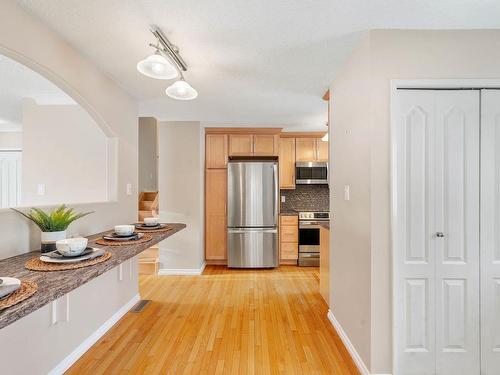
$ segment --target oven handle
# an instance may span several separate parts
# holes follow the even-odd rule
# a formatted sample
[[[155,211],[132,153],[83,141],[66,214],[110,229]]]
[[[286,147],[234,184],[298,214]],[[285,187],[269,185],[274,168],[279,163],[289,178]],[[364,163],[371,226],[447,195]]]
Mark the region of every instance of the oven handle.
[[[317,223],[319,222],[299,222],[299,229],[319,229],[322,227]]]

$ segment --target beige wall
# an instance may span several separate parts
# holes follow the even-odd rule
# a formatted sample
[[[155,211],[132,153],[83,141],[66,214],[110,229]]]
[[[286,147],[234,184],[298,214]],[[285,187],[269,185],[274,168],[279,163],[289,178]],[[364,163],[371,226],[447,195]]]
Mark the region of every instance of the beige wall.
[[[157,144],[158,140],[157,127],[157,120],[152,117],[141,117],[139,120],[139,167],[138,165],[139,171],[139,192],[146,191],[157,191]]]
[[[369,135],[370,129],[370,98],[369,91],[370,67],[369,54],[370,50],[369,37],[364,37],[358,49],[353,54],[333,86],[332,123],[329,136],[331,153],[330,166],[331,181],[330,198],[330,209],[333,214],[330,239],[331,258],[330,271],[330,308],[337,320],[348,334],[351,341],[367,365],[370,361],[370,223],[370,139]],[[350,186],[350,201],[344,201],[344,189],[346,185]]]
[[[2,2],[0,17],[0,52],[23,63],[52,81],[71,96],[91,115],[107,136],[118,139],[117,164],[110,166],[109,172],[117,177],[116,192],[116,201],[99,204],[90,204],[78,206],[81,210],[93,210],[97,212],[70,226],[70,233],[87,234],[97,232],[110,227],[118,222],[130,222],[137,217],[137,103],[127,94],[70,45],[48,27],[22,9],[13,0],[6,0]],[[39,245],[39,232],[18,215],[8,210],[0,210],[0,225],[4,234],[0,239],[0,259],[34,249]],[[126,183],[131,183],[133,187],[133,195],[126,195]]]
[[[349,178],[363,189],[369,189],[370,198],[365,204],[371,215],[368,250],[371,258],[371,308],[363,314],[369,314],[371,323],[365,327],[370,330],[369,342],[359,343],[359,333],[354,330],[359,320],[356,315],[340,321],[372,373],[390,373],[392,368],[392,294],[391,275],[392,271],[390,225],[390,79],[447,79],[500,78],[500,30],[417,31],[413,30],[373,30],[367,36],[370,45],[368,55],[360,54],[360,50],[366,50],[366,44],[360,46],[332,85],[333,132],[339,124],[350,124],[353,133],[360,131],[368,141],[351,150],[337,146],[343,140],[331,141],[331,153],[338,162],[332,168],[334,195],[343,195],[343,181],[336,178],[336,169],[348,170],[353,155],[370,153],[369,177],[360,175],[355,168]],[[332,201],[332,209],[335,219],[343,222],[344,227],[332,225],[331,244],[336,248],[332,252],[348,252],[341,246],[348,243],[364,243],[366,233],[357,233],[358,219],[363,223],[366,218],[355,211],[336,211],[336,197]],[[352,273],[345,283],[331,286],[340,290],[332,292],[332,298],[337,293],[337,300],[332,299],[332,307],[341,304],[343,310],[356,309],[361,305],[346,298],[339,299],[339,295],[347,294],[351,286],[348,281],[357,280],[365,269],[346,263],[336,264],[336,268],[349,267],[346,272]],[[360,95],[369,95],[369,105],[354,97],[351,91],[356,85],[357,78],[350,71],[357,66],[367,62],[371,64],[369,77],[363,80],[364,84],[358,86]],[[370,129],[355,119],[365,117]],[[366,344],[370,349],[369,361],[366,360]],[[351,188],[352,201],[359,199],[353,193]],[[337,255],[337,262],[342,260]]]
[[[187,223],[187,228],[174,236],[160,243],[160,260],[162,272],[177,273],[186,270],[198,270],[204,263],[204,220],[203,216],[204,210],[204,154],[203,129],[199,122],[160,122],[158,126],[158,135],[159,173],[158,177],[160,218],[163,221]]]
[[[18,150],[22,149],[22,133],[20,132],[4,132],[0,131],[0,150]]]
[[[107,200],[107,138],[102,131],[89,115],[79,105],[38,105],[34,100],[26,100],[23,104],[23,143],[21,197],[21,206],[32,206],[67,203],[102,202]],[[45,184],[45,195],[37,195],[37,184]]]

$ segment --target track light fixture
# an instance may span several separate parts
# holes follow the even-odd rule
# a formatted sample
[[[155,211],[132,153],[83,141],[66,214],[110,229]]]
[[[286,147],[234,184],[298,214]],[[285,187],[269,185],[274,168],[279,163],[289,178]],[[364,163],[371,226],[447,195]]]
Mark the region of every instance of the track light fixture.
[[[177,100],[190,100],[195,99],[198,95],[197,91],[185,80],[183,73],[187,71],[187,65],[180,55],[178,48],[171,43],[157,26],[152,26],[150,30],[157,40],[157,45],[150,44],[151,47],[155,48],[155,52],[137,64],[137,70],[141,73],[151,78],[160,79],[173,79],[180,76],[178,80],[167,88],[165,92],[170,97]]]

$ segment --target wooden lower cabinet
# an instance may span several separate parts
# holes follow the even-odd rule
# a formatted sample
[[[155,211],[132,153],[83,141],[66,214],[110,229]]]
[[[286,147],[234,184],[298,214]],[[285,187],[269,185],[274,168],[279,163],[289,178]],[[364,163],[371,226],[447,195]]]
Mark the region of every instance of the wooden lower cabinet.
[[[298,216],[280,216],[280,263],[285,264],[296,264],[298,257]]]
[[[205,256],[207,260],[223,260],[227,259],[227,224],[226,213],[227,191],[227,169],[206,169],[205,194]]]

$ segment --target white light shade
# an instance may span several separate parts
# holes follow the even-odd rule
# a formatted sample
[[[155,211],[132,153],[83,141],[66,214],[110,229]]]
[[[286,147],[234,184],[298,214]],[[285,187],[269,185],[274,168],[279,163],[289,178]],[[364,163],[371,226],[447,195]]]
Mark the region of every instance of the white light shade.
[[[198,96],[198,92],[188,83],[182,79],[177,81],[166,89],[165,91],[168,96],[174,99],[181,100],[190,100],[194,99]]]
[[[157,79],[172,79],[178,77],[178,72],[174,66],[163,56],[157,52],[154,54],[149,56],[145,59],[140,61],[137,65],[137,70],[141,73],[149,77]]]
[[[320,139],[323,141],[327,142],[329,140],[328,135],[328,133],[324,133],[326,134]]]

